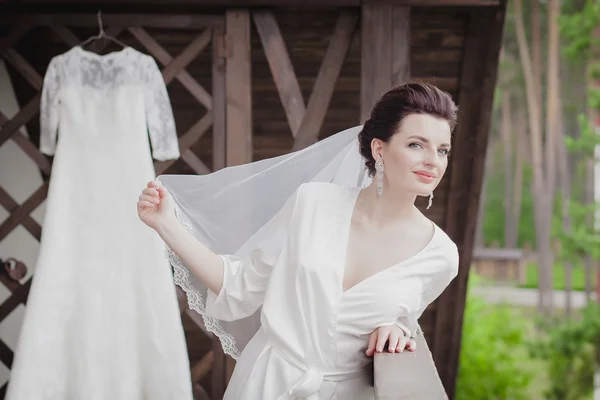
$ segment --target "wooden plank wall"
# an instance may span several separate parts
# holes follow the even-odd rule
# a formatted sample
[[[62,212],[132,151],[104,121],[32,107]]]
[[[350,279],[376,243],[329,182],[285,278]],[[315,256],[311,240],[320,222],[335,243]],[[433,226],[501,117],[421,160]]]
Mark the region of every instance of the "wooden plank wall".
[[[431,82],[448,91],[457,98],[468,17],[468,11],[460,8],[413,8],[411,10],[410,70],[411,78]],[[293,145],[293,136],[270,70],[255,24],[252,20],[249,25],[251,40],[251,53],[252,121],[253,125],[252,152],[254,160],[275,156],[289,152]],[[298,80],[300,90],[306,103],[311,93],[341,9],[300,9],[273,9],[273,11]],[[351,42],[320,131],[320,139],[360,123],[361,53],[361,34],[355,34]],[[28,59],[36,70],[43,75],[50,58],[69,49],[49,29],[40,27],[34,29],[23,38],[15,48]],[[178,130],[182,134],[206,112],[179,82],[174,81],[168,87]],[[155,30],[149,29],[149,33],[172,54],[180,53],[198,33],[179,30]],[[186,70],[205,88],[223,88],[222,82],[212,82],[211,52],[224,50],[207,48]],[[202,335],[185,316],[184,321],[192,364],[211,348],[211,342],[198,340]],[[444,228],[449,179],[445,178],[435,192],[434,206],[428,215]],[[192,151],[207,165],[212,165],[213,145],[212,134],[208,133],[192,147]],[[25,104],[34,94],[29,84],[9,67],[21,105]],[[168,173],[194,173],[184,162],[175,162]],[[435,314],[429,311],[423,316],[422,323],[425,332],[432,330]],[[35,118],[26,126],[34,141],[38,141],[39,123]],[[118,39],[144,51],[129,33],[123,32]],[[73,29],[81,38],[97,34],[96,29]],[[235,87],[226,93],[229,98],[235,98]],[[210,375],[206,379],[205,388],[211,388]],[[232,144],[214,143],[217,149]],[[0,25],[0,35],[5,33]],[[422,199],[421,205],[425,206],[426,200]]]

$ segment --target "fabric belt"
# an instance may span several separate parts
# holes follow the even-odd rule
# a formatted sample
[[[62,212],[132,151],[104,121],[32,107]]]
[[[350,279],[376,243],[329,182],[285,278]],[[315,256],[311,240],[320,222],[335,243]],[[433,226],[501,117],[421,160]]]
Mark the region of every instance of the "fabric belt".
[[[343,371],[325,371],[314,366],[307,365],[295,356],[289,353],[283,345],[279,345],[274,337],[265,331],[264,333],[267,337],[268,342],[279,354],[283,359],[299,370],[303,371],[303,374],[297,382],[276,400],[290,400],[299,399],[314,400],[318,399],[318,392],[323,382],[326,381],[338,382],[355,379],[364,376],[366,370],[362,369]]]

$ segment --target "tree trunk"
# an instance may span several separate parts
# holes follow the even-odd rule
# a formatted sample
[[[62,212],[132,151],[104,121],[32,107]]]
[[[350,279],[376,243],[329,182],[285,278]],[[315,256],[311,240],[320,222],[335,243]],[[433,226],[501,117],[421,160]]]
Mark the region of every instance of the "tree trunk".
[[[558,19],[560,15],[560,0],[550,0],[548,4],[548,47],[546,113],[546,139],[545,143],[546,147],[546,162],[547,190],[549,194],[549,201],[550,213],[553,214],[555,196],[556,176],[556,144],[559,128],[561,122],[559,104],[560,90],[559,73],[560,75],[559,36],[559,32]]]
[[[504,226],[504,245],[507,249],[516,247],[515,233],[514,222],[515,224],[512,190],[513,192],[513,149],[511,137],[512,135],[512,123],[510,101],[510,96],[507,89],[503,89],[501,100],[501,115],[502,113],[501,133],[503,146],[504,182],[504,198],[503,205],[505,213]]]
[[[526,155],[528,154],[527,149],[529,147],[527,143],[527,127],[526,118],[522,110],[518,112],[516,133],[514,142],[515,144],[515,168],[514,170],[515,176],[513,180],[514,185],[513,190],[513,207],[512,205],[514,222],[513,224],[515,231],[511,233],[511,240],[514,240],[514,248],[518,247],[519,230],[522,204],[523,178]]]
[[[541,51],[542,47],[541,34],[541,25],[540,0],[535,0],[531,2],[531,39],[532,45],[531,49],[532,59],[532,66],[534,79],[536,100],[541,108],[543,92],[542,91],[542,60]]]
[[[536,87],[535,82],[536,78],[534,74],[523,23],[522,0],[515,0],[515,26],[520,56],[524,74],[530,132],[534,188],[534,212],[536,231],[536,240],[538,256],[539,286],[540,295],[539,308],[543,315],[549,315],[552,307],[552,251],[550,243],[551,239],[550,225],[551,213],[548,199],[550,194],[547,190],[547,178],[544,173],[544,161],[542,151],[543,144],[541,120],[541,107],[536,97]]]
[[[591,205],[594,201],[594,190],[595,184],[594,167],[595,161],[593,158],[585,161],[586,170],[584,196],[583,203],[586,205]],[[590,255],[586,255],[585,260],[585,293],[587,302],[592,301],[592,291],[593,293],[592,281],[594,273],[593,261]],[[600,110],[595,110],[590,107],[588,111],[588,117],[596,131],[598,133],[597,119],[600,114]],[[590,69],[590,65],[596,62],[596,59],[592,58],[586,69],[587,85],[588,88],[595,88],[597,84],[591,76],[589,69]],[[590,228],[595,222],[593,213],[587,214],[586,223]]]
[[[478,248],[485,247],[484,223],[486,195],[489,176],[492,176],[490,171],[492,166],[494,139],[489,139],[486,150],[486,155],[484,169],[483,183],[479,199],[479,205],[475,238],[475,247]]]

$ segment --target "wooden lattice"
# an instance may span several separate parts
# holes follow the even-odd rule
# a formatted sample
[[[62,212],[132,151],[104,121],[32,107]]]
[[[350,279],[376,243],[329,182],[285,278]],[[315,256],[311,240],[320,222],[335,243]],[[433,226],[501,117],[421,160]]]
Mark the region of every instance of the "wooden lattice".
[[[271,11],[255,11],[252,15],[276,86],[294,139],[293,151],[302,149],[316,142],[337,82],[344,60],[357,26],[358,14],[344,11],[340,13],[332,36],[314,84],[313,90],[306,106],[296,75],[277,22]]]
[[[163,67],[162,74],[166,85],[177,79],[206,110],[203,116],[184,133],[178,136],[181,158],[195,173],[204,174],[226,166],[225,145],[225,59],[228,53],[224,36],[225,17],[221,15],[184,16],[170,15],[109,15],[103,17],[109,26],[106,30],[107,35],[115,37],[127,29]],[[0,38],[0,57],[12,65],[38,93],[11,119],[0,112],[0,147],[9,140],[13,141],[35,162],[46,177],[51,177],[51,163],[20,129],[38,115],[43,79],[23,56],[17,52],[13,46],[35,26],[49,26],[69,47],[79,45],[84,38],[78,38],[69,27],[97,26],[95,15],[81,15],[36,15],[12,17],[18,24],[5,36]],[[9,213],[9,217],[0,224],[0,242],[21,224],[35,239],[40,240],[42,228],[30,215],[46,198],[48,190],[48,179],[22,205],[18,203],[0,186],[0,203]],[[198,30],[203,29],[181,53],[176,56],[170,55],[143,27]],[[186,67],[212,42],[212,95],[186,71]],[[18,305],[26,302],[32,278],[21,284],[12,280],[5,275],[0,275],[0,281],[10,290],[11,295],[0,307],[0,321],[4,320]],[[213,126],[213,164],[211,169],[189,149]],[[209,351],[191,370],[197,398],[206,396],[204,389],[197,384],[211,369],[215,360],[214,351]],[[0,360],[10,369],[14,352],[0,339]],[[157,175],[166,171],[175,161],[155,162],[155,168]],[[93,42],[89,50],[101,52],[108,42]],[[223,385],[218,383],[213,389],[213,398],[221,398]],[[0,390],[0,398],[5,397],[6,383]],[[213,377],[213,382],[224,381],[224,377]],[[8,16],[0,21],[11,21]],[[199,319],[192,318],[201,327]]]

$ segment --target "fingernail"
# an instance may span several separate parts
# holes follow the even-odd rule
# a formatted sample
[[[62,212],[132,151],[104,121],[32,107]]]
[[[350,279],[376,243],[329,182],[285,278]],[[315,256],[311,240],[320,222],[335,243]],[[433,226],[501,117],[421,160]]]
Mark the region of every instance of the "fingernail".
[[[389,351],[392,352],[396,351],[395,350],[395,348],[393,347],[389,347]]]
[[[377,347],[377,351],[381,352],[383,349],[382,347]]]

